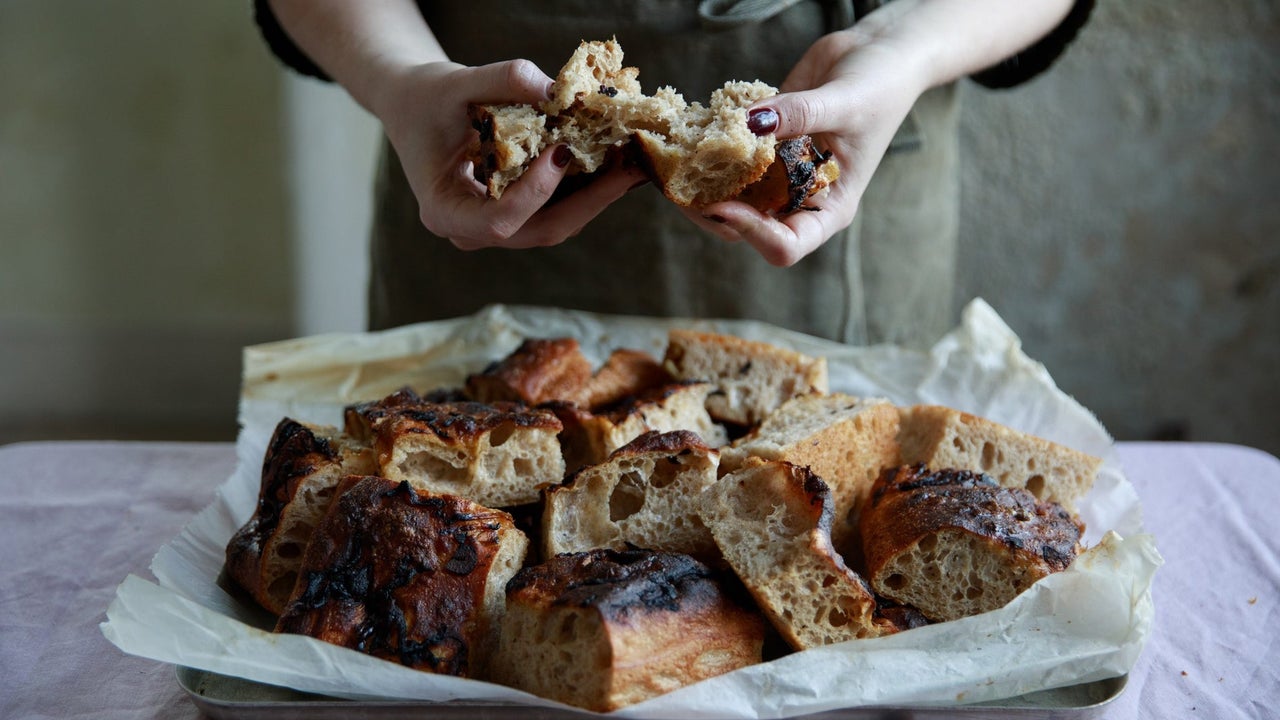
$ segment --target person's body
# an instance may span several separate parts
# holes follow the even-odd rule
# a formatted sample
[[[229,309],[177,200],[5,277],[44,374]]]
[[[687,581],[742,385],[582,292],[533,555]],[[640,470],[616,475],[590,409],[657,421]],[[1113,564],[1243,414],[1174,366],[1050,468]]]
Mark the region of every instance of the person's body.
[[[370,291],[370,326],[378,328],[465,314],[491,303],[548,305],[624,314],[753,318],[847,342],[927,343],[951,326],[958,209],[955,80],[975,73],[988,86],[1016,85],[1048,66],[1087,18],[1092,0],[896,0],[892,2],[810,1],[551,0],[535,3],[470,0],[466,3],[415,3],[410,0],[259,0],[259,21],[277,54],[301,71],[335,79],[383,123],[389,141],[379,170]],[[581,41],[617,37],[647,92],[666,84],[701,102],[728,79],[761,80],[780,87],[784,94],[758,104],[755,121],[782,137],[811,133],[837,157],[843,176],[817,203],[822,209],[772,220],[737,202],[682,212],[652,188],[631,190],[644,179],[637,169],[617,167],[564,200],[545,205],[565,171],[549,151],[499,200],[485,199],[460,168],[470,129],[465,116],[467,102],[536,102],[545,97],[551,77]]]

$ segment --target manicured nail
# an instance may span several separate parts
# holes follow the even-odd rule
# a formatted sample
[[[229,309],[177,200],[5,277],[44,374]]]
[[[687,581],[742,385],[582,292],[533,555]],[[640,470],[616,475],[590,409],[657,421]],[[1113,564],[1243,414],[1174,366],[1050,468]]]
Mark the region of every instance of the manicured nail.
[[[722,216],[715,214],[706,214],[708,215],[703,215],[704,219],[720,224],[723,224],[727,222],[727,219]]]
[[[769,134],[773,132],[777,129],[779,122],[779,117],[776,111],[770,108],[757,108],[750,111],[748,115],[747,124],[750,131],[757,136],[761,136]]]
[[[557,145],[553,152],[552,160],[555,165],[561,168],[567,167],[571,161],[573,156],[567,145]]]

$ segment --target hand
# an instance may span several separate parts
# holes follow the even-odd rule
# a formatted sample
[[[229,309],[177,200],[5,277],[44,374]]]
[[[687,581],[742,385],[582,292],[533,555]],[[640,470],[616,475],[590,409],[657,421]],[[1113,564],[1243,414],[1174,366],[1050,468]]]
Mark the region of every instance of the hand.
[[[448,62],[433,62],[406,68],[383,83],[373,106],[402,165],[419,206],[422,225],[464,250],[492,247],[523,248],[555,245],[574,235],[598,213],[644,179],[638,168],[617,168],[603,173],[583,188],[547,207],[548,201],[564,176],[569,157],[565,147],[548,148],[535,160],[523,176],[507,188],[499,200],[488,198],[482,185],[475,180],[465,154],[473,132],[466,114],[470,102],[540,102],[548,98],[551,79],[529,61],[516,60],[479,67],[468,67]]]
[[[928,88],[927,74],[911,60],[912,54],[894,44],[868,35],[855,27],[820,38],[805,54],[781,86],[781,93],[750,108],[753,128],[760,134],[773,130],[780,139],[806,134],[812,135],[818,147],[833,153],[840,166],[841,177],[824,193],[806,203],[819,211],[800,211],[781,218],[771,218],[743,202],[727,201],[685,213],[696,223],[728,241],[747,240],[771,265],[792,266],[852,222],[865,189],[897,130],[920,95]]]

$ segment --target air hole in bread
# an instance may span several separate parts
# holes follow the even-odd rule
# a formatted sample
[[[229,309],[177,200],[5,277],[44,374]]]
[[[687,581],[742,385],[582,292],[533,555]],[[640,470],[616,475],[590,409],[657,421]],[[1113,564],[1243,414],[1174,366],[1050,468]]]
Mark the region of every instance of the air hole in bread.
[[[488,440],[491,447],[499,447],[509,440],[513,436],[515,429],[514,424],[502,424],[495,428],[490,432]]]
[[[986,441],[983,445],[981,457],[981,467],[983,471],[987,471],[991,469],[996,460],[996,449],[993,443]]]
[[[832,608],[828,614],[827,619],[828,623],[833,627],[841,627],[848,624],[850,619],[848,615],[841,608],[837,607],[838,608]]]
[[[402,477],[426,477],[437,483],[454,484],[462,485],[466,483],[467,478],[465,469],[455,466],[428,452],[409,452],[398,469]],[[465,463],[465,454],[461,454],[459,462]]]
[[[528,458],[516,458],[513,462],[513,470],[516,475],[522,477],[526,477],[534,475],[536,471],[536,465],[534,461]]]
[[[921,538],[917,545],[918,549],[923,552],[931,552],[936,548],[938,541],[938,536],[934,533],[930,533]]]
[[[649,485],[656,489],[664,488],[672,484],[677,479],[679,471],[682,467],[677,459],[673,457],[668,459],[670,462],[660,462],[655,465],[653,473],[649,479]]]
[[[578,615],[574,614],[567,614],[561,622],[558,634],[560,643],[571,643],[577,640],[578,631],[577,626]]]
[[[302,548],[299,544],[292,542],[286,542],[280,544],[277,548],[277,553],[280,558],[292,559],[300,557],[302,553]]]
[[[645,496],[644,486],[646,482],[634,472],[628,472],[621,477],[610,496],[609,502],[610,520],[614,522],[618,522],[634,515],[641,510],[644,504]]]
[[[896,591],[904,589],[909,583],[908,579],[902,573],[894,573],[887,577],[884,582],[886,587]]]
[[[834,586],[838,581],[836,577],[828,575],[823,578],[822,587],[827,588]]]
[[[281,604],[286,603],[293,590],[297,580],[297,573],[290,571],[281,575],[272,581],[268,589],[268,594],[281,599]]]
[[[1044,476],[1038,474],[1030,477],[1026,483],[1026,489],[1039,499],[1044,499],[1046,492],[1046,481]]]
[[[965,445],[960,437],[956,436],[957,437],[953,437],[952,444],[958,451],[962,452],[966,451]]]

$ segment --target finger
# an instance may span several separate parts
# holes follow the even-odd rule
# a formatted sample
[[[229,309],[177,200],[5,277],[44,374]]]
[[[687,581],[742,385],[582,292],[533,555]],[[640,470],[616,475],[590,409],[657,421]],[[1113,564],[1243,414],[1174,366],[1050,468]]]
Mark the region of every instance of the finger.
[[[831,235],[820,218],[815,217],[821,213],[802,212],[791,214],[783,222],[767,216],[750,206],[739,202],[728,202],[710,206],[706,209],[724,219],[723,225],[736,233],[756,250],[771,265],[782,267],[792,266],[823,244]]]
[[[633,168],[617,168],[605,173],[584,187],[540,211],[511,238],[514,247],[544,247],[558,244],[578,233],[610,205],[648,180],[641,171]]]
[[[741,241],[741,236],[727,224],[727,219],[708,208],[696,209],[683,209],[683,214],[687,217],[696,225],[711,234],[727,242],[735,243]]]
[[[565,146],[558,145],[539,155],[520,178],[507,187],[499,199],[488,199],[471,194],[466,188],[458,186],[454,217],[464,220],[445,235],[458,247],[466,250],[490,247],[530,247],[529,241],[517,235],[535,213],[547,203],[566,172],[569,157]]]
[[[518,59],[471,68],[469,81],[472,86],[471,94],[473,98],[498,102],[510,102],[537,103],[550,99],[552,80],[533,61]]]
[[[773,133],[780,139],[836,131],[847,126],[847,118],[838,96],[830,85],[824,88],[776,95],[748,110],[748,126],[757,136]]]

